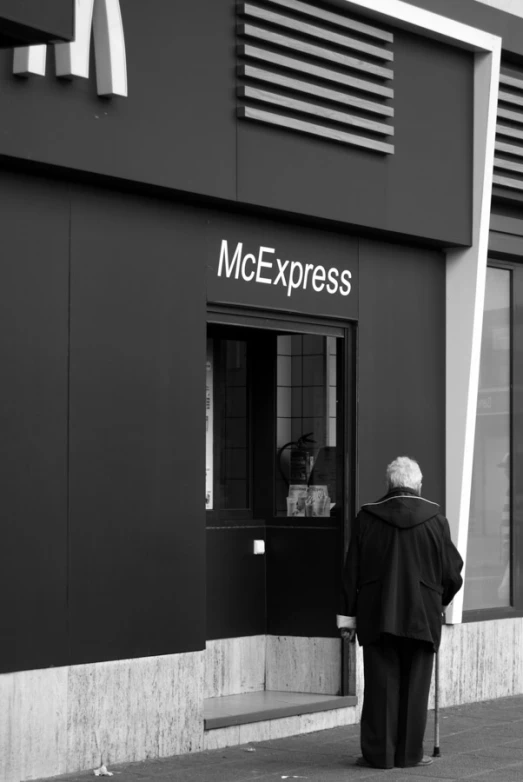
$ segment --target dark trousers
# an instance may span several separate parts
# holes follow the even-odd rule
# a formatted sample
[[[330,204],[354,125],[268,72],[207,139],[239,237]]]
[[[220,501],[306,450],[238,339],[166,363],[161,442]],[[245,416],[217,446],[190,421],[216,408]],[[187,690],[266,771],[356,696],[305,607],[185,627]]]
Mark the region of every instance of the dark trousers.
[[[361,720],[361,747],[364,758],[371,764],[379,768],[405,767],[414,765],[423,758],[423,741],[427,717],[427,708],[434,657],[433,647],[425,642],[383,634],[380,641],[363,647],[364,665],[364,699]]]

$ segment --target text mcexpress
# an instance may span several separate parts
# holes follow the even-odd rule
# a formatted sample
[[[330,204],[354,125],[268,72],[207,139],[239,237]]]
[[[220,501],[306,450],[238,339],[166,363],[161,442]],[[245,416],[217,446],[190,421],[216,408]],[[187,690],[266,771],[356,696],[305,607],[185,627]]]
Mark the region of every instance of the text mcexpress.
[[[293,290],[301,289],[306,290],[308,285],[316,292],[325,291],[330,294],[338,293],[343,296],[348,296],[351,290],[351,272],[346,269],[341,271],[334,266],[327,269],[321,264],[304,263],[300,261],[281,260],[275,256],[275,248],[260,246],[257,255],[250,253],[243,253],[243,242],[238,242],[232,258],[229,249],[228,241],[224,239],[221,243],[218,271],[218,277],[224,276],[227,278],[242,279],[246,282],[253,282],[272,285],[281,285],[286,288],[288,297],[292,295]]]

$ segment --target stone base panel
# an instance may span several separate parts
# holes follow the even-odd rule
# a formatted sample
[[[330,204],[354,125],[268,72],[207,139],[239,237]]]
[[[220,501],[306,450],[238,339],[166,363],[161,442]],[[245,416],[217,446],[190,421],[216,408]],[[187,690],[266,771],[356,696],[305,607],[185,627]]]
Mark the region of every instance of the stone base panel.
[[[204,651],[174,655],[14,673],[0,675],[0,779],[4,782],[16,782],[92,769],[101,765],[164,757],[348,725],[359,721],[363,692],[362,649],[355,650],[357,707],[301,715],[203,732],[203,697],[217,697],[237,691],[255,691],[271,681],[273,689],[338,694],[341,664],[339,639],[312,639],[257,636],[247,639],[208,642],[210,653]],[[523,617],[444,627],[440,655],[440,706],[444,707],[523,693]],[[434,707],[434,681],[429,706]]]
[[[96,768],[100,766],[182,754],[203,749],[203,693],[204,651],[191,653],[22,672],[0,675],[0,779],[4,782],[17,782]]]
[[[441,708],[457,705],[505,697],[523,693],[523,618],[513,618],[444,626],[439,654],[439,704]],[[429,701],[429,708],[434,708],[434,676]]]
[[[265,690],[270,690],[335,695],[341,695],[341,641],[337,638],[315,638],[263,635],[208,641],[205,660],[205,699]]]

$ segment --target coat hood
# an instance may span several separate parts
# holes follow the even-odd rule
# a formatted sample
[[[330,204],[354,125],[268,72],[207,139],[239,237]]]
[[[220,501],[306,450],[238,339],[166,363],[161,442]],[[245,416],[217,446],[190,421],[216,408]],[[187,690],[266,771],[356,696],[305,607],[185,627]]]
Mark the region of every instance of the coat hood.
[[[419,496],[409,489],[399,488],[390,492],[384,497],[376,502],[363,505],[361,510],[373,515],[389,525],[402,529],[406,529],[414,527],[425,522],[439,514],[440,506]]]

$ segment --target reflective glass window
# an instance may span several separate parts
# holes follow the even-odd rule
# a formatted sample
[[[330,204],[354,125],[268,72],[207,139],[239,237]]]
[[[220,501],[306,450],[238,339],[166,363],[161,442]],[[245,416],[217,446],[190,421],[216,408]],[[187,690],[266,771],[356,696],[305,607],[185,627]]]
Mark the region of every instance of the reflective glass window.
[[[510,606],[511,602],[511,405],[511,273],[508,269],[488,268],[482,339],[479,389],[477,407],[476,430],[464,599],[464,609],[480,609]]]

